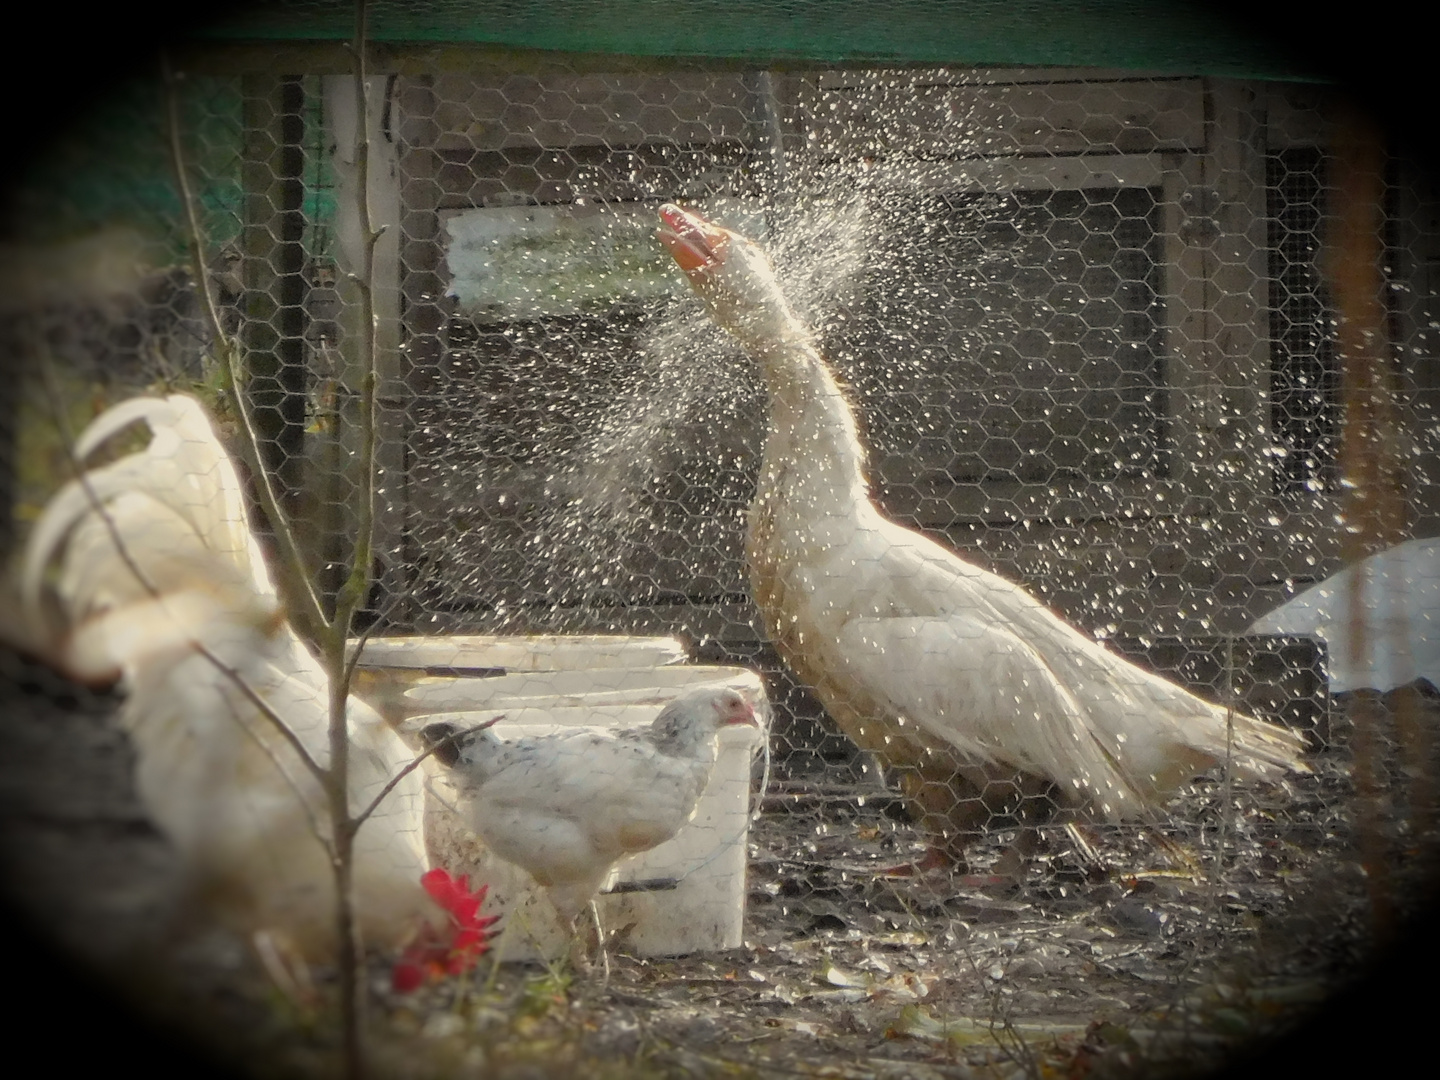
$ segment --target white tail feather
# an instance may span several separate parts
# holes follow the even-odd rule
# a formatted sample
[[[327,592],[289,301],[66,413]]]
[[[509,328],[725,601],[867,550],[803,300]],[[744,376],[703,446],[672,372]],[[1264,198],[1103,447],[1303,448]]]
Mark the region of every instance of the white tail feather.
[[[154,819],[180,850],[197,894],[246,928],[281,929],[303,945],[327,949],[333,924],[332,864],[317,834],[329,832],[323,787],[274,724],[281,720],[319,766],[328,767],[329,683],[324,671],[282,616],[273,584],[249,525],[238,474],[199,404],[186,396],[131,399],[97,417],[76,443],[77,457],[83,460],[141,421],[151,431],[148,445],[71,481],[51,502],[31,533],[22,572],[22,604],[33,623],[53,593],[67,622],[54,651],[75,675],[90,678],[121,676],[128,695],[120,719],[136,745],[138,792]],[[356,838],[356,882],[362,927],[371,940],[396,940],[427,905],[418,879],[425,870],[422,778],[414,772],[395,788]],[[347,712],[352,744],[350,809],[359,812],[414,755],[372,710],[352,697]]]

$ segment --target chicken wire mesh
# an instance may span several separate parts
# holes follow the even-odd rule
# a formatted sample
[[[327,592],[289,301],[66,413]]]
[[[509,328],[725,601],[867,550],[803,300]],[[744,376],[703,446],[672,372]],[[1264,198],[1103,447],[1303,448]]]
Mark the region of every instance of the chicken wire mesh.
[[[1104,1059],[1109,1065],[1224,1050],[1325,993],[1371,945],[1371,918],[1414,904],[1431,850],[1434,700],[1423,621],[1395,640],[1381,617],[1369,631],[1370,650],[1413,649],[1393,681],[1370,678],[1344,633],[1254,633],[1257,619],[1359,556],[1434,530],[1433,191],[1407,160],[1386,158],[1369,246],[1384,346],[1357,376],[1371,409],[1346,408],[1337,318],[1344,299],[1326,260],[1357,197],[1344,104],[1316,87],[1078,69],[782,70],[487,55],[375,73],[360,116],[350,76],[184,73],[178,131],[221,329],[241,342],[264,453],[322,592],[340,588],[356,517],[363,240],[354,136],[369,124],[369,210],[385,228],[374,248],[380,472],[374,581],[361,622],[377,638],[437,636],[423,665],[362,668],[359,689],[399,724],[432,716],[399,696],[420,676],[486,708],[525,708],[483,687],[507,668],[472,648],[482,635],[678,636],[688,661],[758,670],[769,706],[769,775],[738,755],[727,783],[751,786],[752,807],[710,827],[710,858],[744,855],[726,880],[745,919],[719,953],[666,961],[644,957],[645,922],[675,904],[673,879],[642,907],[622,890],[608,903],[616,970],[584,1003],[602,1017],[619,1001],[641,1019],[596,1021],[592,1053],[638,1054],[637,1022],[669,1049],[657,1063],[691,1071],[829,1057],[900,1070]],[[779,614],[756,607],[744,540],[772,403],[756,365],[712,320],[653,236],[662,202],[690,206],[764,245],[794,311],[814,329],[859,418],[874,502],[886,514],[1025,589],[1091,638],[1211,701],[1301,734],[1310,771],[1266,783],[1199,767],[1143,823],[1067,822],[1065,779],[992,770],[978,783],[952,760],[860,747],[769,640]],[[6,454],[12,547],[68,473],[55,413],[75,431],[104,405],[138,392],[194,392],[235,440],[238,411],[214,373],[215,333],[184,257],[187,238],[153,86],[109,102],[18,195],[11,212],[26,278],[4,314],[8,351],[24,360]],[[664,682],[663,668],[590,667],[583,698],[551,670],[514,696],[623,709],[625,694]],[[115,163],[94,189],[77,183],[66,152]],[[874,718],[900,747],[903,717]]]

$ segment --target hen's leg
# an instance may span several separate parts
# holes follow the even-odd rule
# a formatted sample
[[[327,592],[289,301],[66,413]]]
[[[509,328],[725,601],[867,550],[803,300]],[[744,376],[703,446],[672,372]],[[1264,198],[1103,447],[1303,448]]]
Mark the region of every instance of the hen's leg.
[[[600,918],[597,900],[592,899],[589,905],[589,909],[594,925],[596,945],[603,971],[602,982],[602,990],[608,987],[611,970],[607,947],[606,938]]]
[[[558,916],[561,929],[566,933],[568,942],[567,954],[572,968],[578,973],[588,975],[592,969],[590,946],[592,930],[608,969],[608,959],[603,952],[603,935],[595,899],[604,879],[605,872],[581,879],[552,885],[547,888],[548,897]],[[587,910],[590,918],[582,919]]]
[[[568,956],[572,969],[579,974],[589,976],[595,967],[592,953],[597,953],[602,969],[602,989],[607,986],[610,975],[610,964],[605,944],[605,937],[596,901],[592,900],[587,904],[589,917],[582,929],[579,915],[568,922],[569,940]]]
[[[594,968],[589,955],[588,926],[586,932],[582,933],[574,922],[568,926],[569,934],[569,944],[567,952],[568,959],[573,970],[582,975],[589,975]]]

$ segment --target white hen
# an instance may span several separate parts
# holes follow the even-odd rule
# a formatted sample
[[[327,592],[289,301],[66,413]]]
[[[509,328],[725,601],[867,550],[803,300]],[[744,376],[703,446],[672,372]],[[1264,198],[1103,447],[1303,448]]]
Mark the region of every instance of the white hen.
[[[53,497],[29,538],[21,585],[31,622],[42,622],[47,593],[58,603],[64,622],[55,650],[64,666],[81,678],[121,677],[126,696],[120,717],[137,750],[136,786],[148,811],[182,856],[192,897],[240,929],[280,930],[306,952],[323,956],[333,940],[332,869],[314,830],[329,828],[321,787],[248,694],[266,701],[320,765],[328,765],[328,682],[325,673],[285,619],[246,514],[239,478],[201,405],[187,396],[130,399],[99,416],[78,439],[76,457],[83,462],[109,441],[143,422],[151,434],[146,448],[90,470]],[[361,928],[371,940],[396,941],[428,907],[419,880],[425,869],[422,779],[414,772],[395,788],[356,836],[356,886]],[[362,809],[414,755],[373,710],[353,697],[349,701],[351,810]]]
[[[1186,779],[1227,757],[1227,712],[1107,651],[1068,625],[1020,588],[882,516],[869,499],[864,456],[852,410],[810,332],[790,310],[767,258],[757,245],[680,207],[665,205],[658,234],[717,323],[735,337],[761,369],[769,397],[769,423],[746,546],[753,593],[778,652],[850,737],[897,771],[916,816],[942,845],[931,856],[963,860],[963,837],[978,830],[993,810],[1015,811],[1024,797],[1057,801],[1105,822],[1141,818]],[[1243,773],[1270,778],[1300,767],[1301,737],[1239,714],[1233,725],[1233,759]]]
[[[435,756],[450,768],[468,825],[496,855],[526,871],[545,891],[570,933],[614,866],[625,857],[647,851],[674,837],[693,816],[718,758],[718,730],[729,724],[757,724],[752,706],[736,690],[726,688],[696,691],[668,703],[649,728],[626,732],[587,730],[501,741],[490,729],[464,732],[449,723],[430,723],[422,734],[437,749]]]

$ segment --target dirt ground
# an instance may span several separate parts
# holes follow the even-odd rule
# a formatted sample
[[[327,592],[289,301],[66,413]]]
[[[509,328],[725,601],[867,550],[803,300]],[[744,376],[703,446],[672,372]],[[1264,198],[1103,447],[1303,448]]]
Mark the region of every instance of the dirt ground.
[[[1374,919],[1359,862],[1351,728],[1337,718],[1330,748],[1312,756],[1313,773],[1275,789],[1236,786],[1228,818],[1218,777],[1196,782],[1174,802],[1162,843],[1140,828],[1048,832],[1020,887],[975,889],[941,871],[899,880],[878,871],[920,853],[921,838],[882,787],[829,770],[792,769],[771,784],[751,834],[745,946],[719,955],[647,961],[614,950],[608,981],[530,965],[490,966],[402,997],[383,978],[389,958],[377,956],[369,1028],[376,1076],[748,1076],[909,1077],[1149,1075],[1209,1069],[1302,1020],[1358,970],[1372,947]],[[167,901],[178,868],[133,795],[128,745],[112,725],[116,699],[75,688],[10,654],[0,675],[6,693],[0,713],[0,847],[6,892],[47,940],[121,982],[146,1017],[178,1023],[245,1072],[323,1076],[332,1072],[334,1032],[323,1017],[329,973],[315,970],[321,1007],[285,995],[265,976],[244,943],[197,933],[179,953],[156,943],[172,940]],[[1416,833],[1407,778],[1416,771],[1383,739],[1374,757],[1383,797],[1371,801],[1389,879],[1381,883],[1401,913],[1419,903],[1434,835]],[[1432,735],[1440,714],[1436,696],[1412,690],[1408,706]],[[1000,831],[972,849],[974,870],[998,857],[1009,837]],[[1398,705],[1393,695],[1374,704],[1384,733]]]

